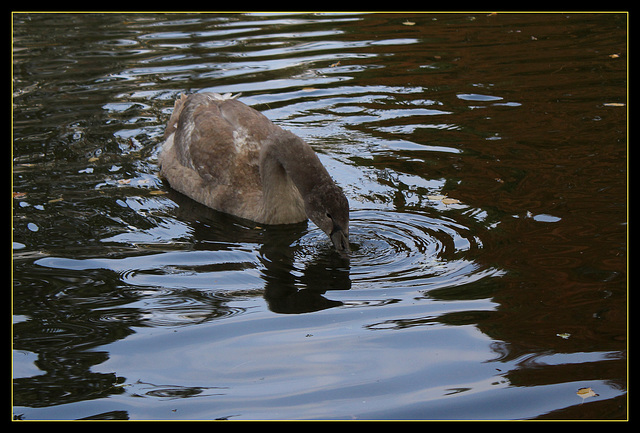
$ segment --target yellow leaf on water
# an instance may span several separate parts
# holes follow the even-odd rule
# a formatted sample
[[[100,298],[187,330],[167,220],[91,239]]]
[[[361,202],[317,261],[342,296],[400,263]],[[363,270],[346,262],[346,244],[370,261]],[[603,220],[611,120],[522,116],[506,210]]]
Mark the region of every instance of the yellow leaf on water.
[[[598,394],[594,392],[593,388],[588,387],[584,387],[586,388],[581,388],[577,391],[577,395],[581,397],[582,399],[586,399],[586,398],[598,396]]]
[[[462,203],[458,200],[453,198],[450,198],[445,195],[431,195],[427,196],[427,199],[436,201],[440,201],[444,204],[446,205],[453,204],[457,204]]]
[[[621,103],[605,103],[602,105],[609,107],[623,107],[627,104]]]
[[[406,20],[408,21],[404,21],[403,24],[404,25],[408,26],[412,26],[415,25],[415,22],[410,21]]]
[[[460,202],[459,200],[451,198],[446,198],[442,200],[443,205],[444,204],[459,204]]]

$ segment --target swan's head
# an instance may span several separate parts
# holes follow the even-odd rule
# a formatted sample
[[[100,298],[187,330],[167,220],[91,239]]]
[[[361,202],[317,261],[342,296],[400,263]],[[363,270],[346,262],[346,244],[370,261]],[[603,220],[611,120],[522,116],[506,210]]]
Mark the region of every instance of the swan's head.
[[[336,184],[332,182],[322,185],[318,185],[305,199],[305,208],[308,218],[329,236],[333,244],[338,251],[349,251],[349,203],[343,192]]]

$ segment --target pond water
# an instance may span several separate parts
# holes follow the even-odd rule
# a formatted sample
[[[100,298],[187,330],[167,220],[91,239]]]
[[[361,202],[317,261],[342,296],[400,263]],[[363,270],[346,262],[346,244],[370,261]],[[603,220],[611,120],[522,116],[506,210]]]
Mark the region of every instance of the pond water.
[[[627,419],[627,14],[13,14],[13,292],[13,410],[15,419],[250,420],[273,419]],[[210,210],[171,190],[157,175],[157,150],[174,101],[182,92],[231,92],[310,144],[350,200],[352,250],[347,258],[334,252],[327,237],[311,223],[265,227]]]

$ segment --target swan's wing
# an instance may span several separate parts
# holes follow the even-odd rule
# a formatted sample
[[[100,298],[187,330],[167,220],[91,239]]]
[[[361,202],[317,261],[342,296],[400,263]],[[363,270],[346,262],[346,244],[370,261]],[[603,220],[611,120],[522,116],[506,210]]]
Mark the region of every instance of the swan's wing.
[[[260,150],[263,141],[275,130],[280,129],[261,113],[235,99],[209,93],[192,94],[176,109],[180,110],[174,138],[178,157],[182,165],[192,168],[206,181],[221,184],[235,184],[237,188],[246,185],[259,188],[259,170]]]
[[[223,118],[217,103],[203,94],[193,94],[186,99],[181,107],[174,136],[174,144],[180,164],[193,169],[208,183],[221,184],[229,184],[231,180],[230,175],[236,161],[237,155],[236,147],[234,143],[234,127]]]
[[[245,145],[259,147],[262,141],[275,131],[281,129],[275,125],[263,114],[241,102],[234,99],[228,99],[218,103],[221,114],[225,120],[227,120],[237,134],[243,134],[249,139],[245,142],[236,143],[239,146]]]

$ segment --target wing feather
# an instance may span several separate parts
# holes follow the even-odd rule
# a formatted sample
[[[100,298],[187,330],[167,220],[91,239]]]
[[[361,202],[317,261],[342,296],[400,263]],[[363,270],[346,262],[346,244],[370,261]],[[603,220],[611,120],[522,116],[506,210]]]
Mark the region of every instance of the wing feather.
[[[194,94],[187,99],[180,114],[175,135],[176,152],[181,164],[195,170],[206,183],[229,184],[234,161],[238,156],[234,145],[233,126],[222,117],[218,105],[211,99],[202,94]]]
[[[248,209],[261,202],[262,184],[260,173],[260,150],[265,139],[275,131],[281,129],[261,113],[231,97],[209,93],[198,93],[181,97],[176,103],[165,134],[167,143],[172,140],[172,153],[176,164],[172,165],[174,171],[175,187],[191,196],[203,194],[209,196],[199,200],[217,209],[243,216],[256,211]],[[184,167],[183,171],[193,173],[194,178],[188,181],[178,180],[180,167]]]

